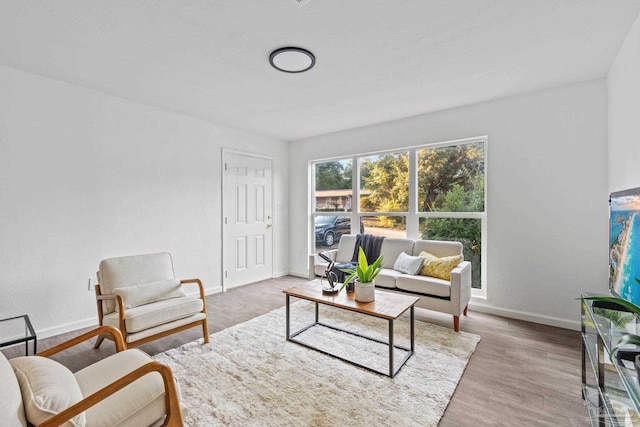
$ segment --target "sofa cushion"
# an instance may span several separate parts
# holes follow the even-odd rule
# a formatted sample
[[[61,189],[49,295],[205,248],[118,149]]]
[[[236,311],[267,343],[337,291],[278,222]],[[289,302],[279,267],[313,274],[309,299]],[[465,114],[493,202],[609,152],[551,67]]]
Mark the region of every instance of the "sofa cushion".
[[[53,360],[38,356],[15,357],[9,361],[19,382],[26,415],[29,422],[35,425],[39,424],[68,408],[83,399],[83,395],[73,374],[68,368]],[[84,427],[86,423],[85,413],[81,413],[62,426]]]
[[[420,270],[425,258],[418,256],[413,256],[409,255],[402,251],[394,264],[394,270],[404,273],[414,275]]]
[[[449,281],[432,277],[402,274],[396,281],[397,288],[402,290],[421,294],[430,295],[446,298],[450,297],[451,287]]]
[[[424,240],[417,240],[414,245],[413,251],[412,255],[417,256],[423,251],[427,252],[436,256],[437,257],[441,257],[459,255],[463,255],[463,247],[462,243],[455,241]]]
[[[350,234],[346,234],[341,236],[337,251],[335,258],[336,263],[346,263],[351,262],[354,253],[357,236]]]
[[[132,333],[137,332],[175,320],[181,319],[202,311],[203,307],[202,299],[194,297],[184,297],[182,298],[174,298],[161,301],[132,308],[125,311],[125,325],[127,333]],[[114,312],[104,316],[103,324],[119,328],[119,320],[118,313]]]
[[[177,298],[186,296],[179,279],[173,279],[165,280],[131,286],[117,288],[113,290],[113,294],[118,295],[122,297],[125,308],[131,308],[155,302],[173,298]],[[118,305],[115,309],[118,310]]]
[[[27,425],[20,386],[13,368],[2,352],[0,352],[0,381],[2,392],[0,395],[0,413],[2,417],[2,421],[5,425],[26,427]]]
[[[383,268],[375,279],[375,286],[378,287],[387,288],[391,289],[396,288],[396,282],[397,278],[403,274],[403,273],[393,269],[387,269]]]
[[[419,273],[420,275],[433,277],[449,281],[451,272],[463,259],[462,255],[447,256],[439,258],[432,254],[425,251],[422,251],[419,255],[425,258],[423,265]]]
[[[392,269],[400,253],[404,252],[408,254],[411,254],[413,250],[414,241],[410,239],[394,238],[385,238],[381,246],[380,254],[384,257],[380,267]]]

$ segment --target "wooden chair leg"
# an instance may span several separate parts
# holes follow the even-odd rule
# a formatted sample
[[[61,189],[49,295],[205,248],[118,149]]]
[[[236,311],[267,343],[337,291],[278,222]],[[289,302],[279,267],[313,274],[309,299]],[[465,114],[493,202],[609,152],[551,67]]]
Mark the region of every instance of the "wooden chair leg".
[[[459,316],[454,316],[454,330],[455,332],[459,332]]]
[[[463,312],[464,316],[467,316],[467,312],[468,306],[466,306]]]
[[[207,319],[206,317],[203,321],[203,327],[202,325],[203,331],[204,343],[209,343],[209,339],[208,324]]]
[[[104,340],[106,335],[102,334],[100,335],[99,335],[96,341],[96,344],[94,345],[94,349],[98,349]]]

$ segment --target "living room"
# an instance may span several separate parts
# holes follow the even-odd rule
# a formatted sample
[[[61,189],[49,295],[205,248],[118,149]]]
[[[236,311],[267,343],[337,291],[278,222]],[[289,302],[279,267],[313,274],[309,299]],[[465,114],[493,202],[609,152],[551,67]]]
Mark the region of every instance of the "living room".
[[[84,10],[77,21],[69,18],[78,4],[3,3],[0,21],[0,183],[0,227],[2,279],[1,318],[28,313],[40,338],[96,325],[95,295],[87,286],[102,259],[115,256],[168,251],[173,255],[177,276],[201,278],[209,295],[223,291],[223,217],[221,173],[225,149],[271,157],[273,164],[273,277],[306,277],[312,244],[309,169],[312,161],[481,136],[487,136],[486,298],[473,298],[469,310],[578,331],[580,324],[579,296],[583,292],[607,292],[608,193],[639,186],[640,127],[634,113],[640,108],[640,5],[632,1],[615,3],[571,1],[566,9],[587,10],[580,25],[597,27],[611,38],[590,40],[592,52],[567,65],[556,55],[557,78],[516,86],[521,92],[477,93],[478,101],[467,102],[463,92],[433,111],[384,114],[384,104],[371,103],[378,120],[356,115],[332,119],[342,128],[323,132],[303,114],[291,116],[290,125],[303,136],[289,138],[289,122],[280,123],[280,134],[256,131],[272,117],[255,118],[239,129],[225,123],[242,121],[243,113],[219,104],[213,111],[225,120],[215,121],[201,114],[198,105],[209,106],[214,94],[203,94],[196,83],[173,90],[174,81],[201,82],[200,67],[155,70],[146,48],[177,54],[177,63],[187,63],[172,35],[162,36],[162,13],[132,25],[133,17],[141,17],[145,7],[130,9],[132,22],[102,1],[105,15]],[[320,0],[314,0],[300,7],[287,0],[277,7],[299,14],[315,12]],[[201,55],[220,56],[217,66],[224,67],[225,56],[215,50],[233,39],[233,25],[228,25],[228,40],[218,40]],[[535,56],[546,46],[533,43],[528,51],[512,52],[515,68],[522,56]],[[302,73],[294,86],[306,98],[326,88],[305,88]],[[201,21],[197,10],[186,9],[191,24]],[[142,41],[120,55],[116,52],[131,40]],[[455,84],[438,82],[440,98]],[[415,87],[398,87],[397,97],[410,94]],[[461,91],[484,84],[480,75]],[[233,87],[254,84],[235,80],[224,85]],[[114,26],[103,38],[103,20]],[[540,60],[539,67],[548,72],[554,65]],[[249,15],[247,24],[257,25],[260,16]],[[230,5],[223,7],[227,17],[235,17]],[[344,87],[357,84],[357,76],[351,76]],[[264,57],[265,73],[275,73]],[[321,72],[322,55],[318,54],[316,71]],[[587,52],[583,44],[575,42],[577,51]],[[278,43],[298,43],[298,36]],[[610,10],[597,19],[599,7]],[[514,71],[506,69],[504,79],[512,78]],[[127,74],[117,71],[126,62]],[[165,45],[152,43],[159,36]],[[123,62],[110,64],[116,56]],[[275,80],[293,76],[270,76]]]

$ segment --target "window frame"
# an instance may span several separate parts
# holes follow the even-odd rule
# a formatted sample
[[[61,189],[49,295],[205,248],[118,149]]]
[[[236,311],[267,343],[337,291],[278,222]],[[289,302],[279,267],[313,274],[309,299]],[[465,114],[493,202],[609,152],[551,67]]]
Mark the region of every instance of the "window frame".
[[[334,161],[351,160],[352,170],[352,202],[351,211],[337,211],[342,216],[351,216],[351,233],[356,234],[360,233],[359,224],[363,217],[382,216],[388,216],[405,217],[406,231],[406,237],[415,240],[420,239],[420,218],[460,218],[479,219],[481,223],[481,289],[472,288],[472,297],[487,299],[487,261],[486,257],[487,221],[488,202],[487,197],[488,186],[487,182],[488,168],[488,136],[479,136],[463,139],[423,144],[407,147],[401,147],[371,152],[358,153],[348,156],[340,156],[309,161],[310,173],[311,234],[314,229],[315,218],[319,216],[335,216],[336,211],[316,211],[316,183],[315,170],[317,164]],[[483,143],[484,165],[484,212],[418,212],[418,150],[474,144]],[[394,212],[362,212],[360,204],[360,178],[361,160],[373,156],[401,152],[409,152],[409,210]],[[315,233],[313,238],[315,243]]]

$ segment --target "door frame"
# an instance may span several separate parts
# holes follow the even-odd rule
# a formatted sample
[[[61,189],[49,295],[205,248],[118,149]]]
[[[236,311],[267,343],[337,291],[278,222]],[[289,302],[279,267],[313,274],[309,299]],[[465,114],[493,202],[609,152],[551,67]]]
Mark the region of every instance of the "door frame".
[[[274,198],[275,187],[274,182],[273,163],[274,157],[255,153],[231,149],[222,147],[221,166],[221,216],[221,269],[220,273],[221,277],[222,292],[227,292],[226,283],[225,270],[227,259],[225,256],[225,212],[224,208],[226,181],[225,166],[227,162],[227,156],[230,154],[256,158],[267,160],[271,161],[271,190],[272,221],[273,227],[272,226],[271,253],[272,251],[271,263],[272,279],[274,276],[274,261],[275,259],[274,252],[276,221]]]

